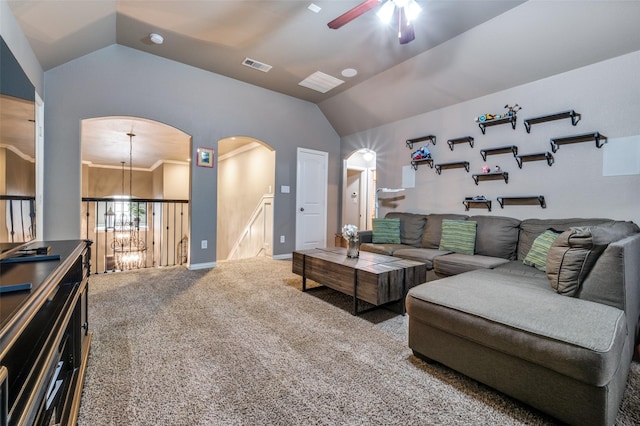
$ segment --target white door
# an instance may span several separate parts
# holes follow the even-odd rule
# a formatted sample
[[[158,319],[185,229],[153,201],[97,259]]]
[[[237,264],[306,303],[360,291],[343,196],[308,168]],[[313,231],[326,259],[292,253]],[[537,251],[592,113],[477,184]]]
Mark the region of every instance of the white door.
[[[327,230],[327,197],[328,175],[328,153],[302,148],[298,148],[297,152],[296,205],[296,250],[300,250],[323,247],[327,246],[326,240]]]

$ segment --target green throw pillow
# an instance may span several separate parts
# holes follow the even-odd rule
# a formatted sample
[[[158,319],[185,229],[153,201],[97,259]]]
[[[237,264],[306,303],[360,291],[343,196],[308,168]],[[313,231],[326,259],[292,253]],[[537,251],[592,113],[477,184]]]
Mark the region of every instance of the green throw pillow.
[[[522,262],[526,265],[532,266],[546,273],[546,263],[548,254],[553,243],[560,234],[552,230],[547,230],[539,235],[533,242],[530,250]]]
[[[443,251],[452,251],[458,253],[470,255],[474,255],[477,221],[442,219],[442,232],[439,249]]]
[[[373,224],[372,241],[373,243],[386,244],[401,244],[400,235],[400,218],[393,219],[375,218],[371,220]]]

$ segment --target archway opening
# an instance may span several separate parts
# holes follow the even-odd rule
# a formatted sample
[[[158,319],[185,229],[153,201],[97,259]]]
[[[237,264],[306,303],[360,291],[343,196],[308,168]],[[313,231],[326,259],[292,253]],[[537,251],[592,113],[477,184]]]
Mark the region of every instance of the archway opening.
[[[344,195],[342,205],[342,223],[356,224],[360,230],[368,230],[372,229],[372,219],[375,215],[376,171],[376,153],[369,149],[361,149],[350,154],[344,161],[343,190]]]
[[[141,268],[184,264],[188,262],[191,136],[174,127],[155,121],[138,117],[109,116],[81,120],[82,180],[82,211],[81,236],[95,241],[92,250],[92,272],[107,272]]]
[[[272,256],[273,240],[273,211],[275,179],[275,150],[263,141],[249,137],[237,136],[223,139],[218,142],[217,239],[216,253],[218,261],[265,256]]]

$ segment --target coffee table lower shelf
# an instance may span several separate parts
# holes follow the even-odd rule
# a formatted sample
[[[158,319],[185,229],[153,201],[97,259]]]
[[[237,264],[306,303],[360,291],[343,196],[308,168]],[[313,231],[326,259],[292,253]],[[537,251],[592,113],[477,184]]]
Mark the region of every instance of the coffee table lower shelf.
[[[361,252],[359,258],[347,258],[345,248],[327,248],[296,251],[293,254],[292,272],[302,276],[302,292],[307,291],[306,280],[310,279],[322,285],[353,297],[353,314],[356,315],[387,304],[400,301],[402,315],[406,313],[404,302],[408,289],[426,281],[426,265],[422,263],[373,253]],[[374,305],[373,308],[358,311],[358,299]]]

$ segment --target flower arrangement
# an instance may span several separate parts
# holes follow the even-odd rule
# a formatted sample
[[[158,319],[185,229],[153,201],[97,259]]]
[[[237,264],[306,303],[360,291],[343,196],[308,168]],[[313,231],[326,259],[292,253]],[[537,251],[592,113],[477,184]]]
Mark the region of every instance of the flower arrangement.
[[[352,240],[357,238],[358,234],[358,230],[357,226],[351,224],[347,224],[343,226],[342,231],[342,235],[344,239],[348,240]]]

